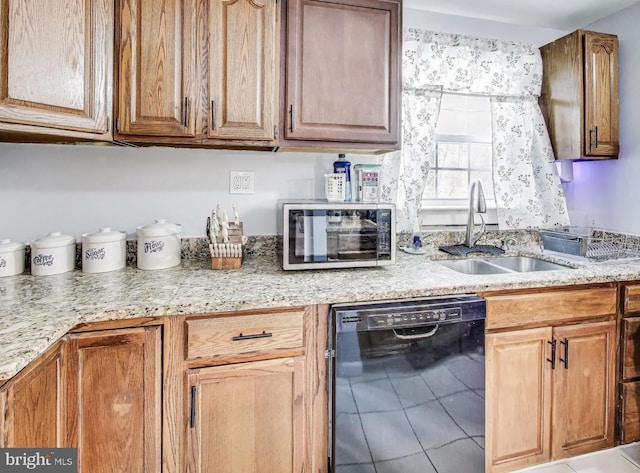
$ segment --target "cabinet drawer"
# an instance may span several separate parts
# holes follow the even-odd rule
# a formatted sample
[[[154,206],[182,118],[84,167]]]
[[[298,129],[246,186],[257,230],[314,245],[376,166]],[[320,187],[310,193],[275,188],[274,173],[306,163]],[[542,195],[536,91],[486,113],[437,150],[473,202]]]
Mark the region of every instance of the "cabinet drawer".
[[[620,439],[621,443],[628,443],[640,440],[640,411],[639,407],[640,399],[640,382],[630,382],[621,384],[620,401]]]
[[[628,379],[640,376],[640,317],[636,318],[623,318],[622,323],[622,379]]]
[[[623,312],[626,314],[640,311],[640,285],[630,285],[624,287],[624,299]]]
[[[236,316],[190,319],[186,321],[186,335],[187,339],[186,352],[187,360],[206,358],[231,357],[251,353],[300,349],[304,346],[303,333],[303,321],[304,311],[290,311]]]
[[[616,288],[612,286],[579,289],[571,289],[552,291],[542,290],[537,293],[516,293],[497,295],[486,294],[487,310],[487,317],[486,326],[490,328],[544,324],[571,319],[581,319],[616,314]]]

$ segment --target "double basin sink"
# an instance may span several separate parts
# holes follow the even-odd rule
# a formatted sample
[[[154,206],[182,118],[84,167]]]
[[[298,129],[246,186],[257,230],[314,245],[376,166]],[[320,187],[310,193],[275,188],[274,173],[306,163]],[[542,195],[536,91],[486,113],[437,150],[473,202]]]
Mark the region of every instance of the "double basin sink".
[[[510,256],[506,257],[502,257],[482,259],[469,259],[441,260],[436,262],[455,271],[462,273],[478,275],[510,273],[519,272],[517,273],[569,269],[574,269],[569,266],[548,261],[536,257],[526,256]]]

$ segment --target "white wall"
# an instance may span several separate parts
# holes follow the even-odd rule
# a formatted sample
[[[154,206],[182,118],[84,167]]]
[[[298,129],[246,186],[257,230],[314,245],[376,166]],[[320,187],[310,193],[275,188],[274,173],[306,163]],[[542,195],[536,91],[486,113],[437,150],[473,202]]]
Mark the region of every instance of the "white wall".
[[[148,224],[159,218],[183,225],[183,236],[205,236],[206,218],[218,202],[230,212],[232,203],[237,206],[247,235],[276,235],[276,200],[284,198],[322,198],[324,194],[324,173],[331,170],[336,154],[252,152],[163,148],[159,147],[134,149],[110,146],[11,144],[0,144],[0,238],[27,241],[44,236],[53,230],[79,237],[82,233],[93,232],[105,226],[135,234],[136,227]],[[254,195],[229,195],[229,172],[233,171],[254,171]],[[351,163],[378,162],[377,156],[347,155]]]
[[[420,28],[428,30],[495,39],[507,40],[535,44],[540,46],[556,39],[569,33],[569,31],[529,26],[515,25],[500,22],[434,13],[421,10],[404,8],[403,27],[412,28]]]
[[[615,34],[618,36],[620,48],[619,55],[620,137],[620,152],[618,160],[598,162],[583,162],[574,164],[574,181],[565,186],[572,224],[589,225],[594,224],[599,227],[640,234],[640,213],[637,206],[640,201],[640,134],[637,127],[640,122],[640,95],[637,90],[640,79],[640,55],[637,50],[637,46],[640,42],[640,4],[636,4],[618,13],[587,26],[585,29]]]

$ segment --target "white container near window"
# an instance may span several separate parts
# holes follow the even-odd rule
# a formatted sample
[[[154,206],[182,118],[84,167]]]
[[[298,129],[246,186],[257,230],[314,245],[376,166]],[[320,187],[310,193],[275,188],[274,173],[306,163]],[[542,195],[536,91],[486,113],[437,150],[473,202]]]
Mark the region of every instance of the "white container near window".
[[[0,242],[0,277],[10,276],[20,274],[24,271],[25,261],[25,243],[14,242],[9,239],[2,239]]]
[[[75,268],[76,240],[74,237],[57,232],[53,232],[45,237],[35,240],[31,242],[31,274],[37,276],[42,276],[58,274],[70,271]]]
[[[137,228],[137,268],[145,270],[155,270],[169,268],[180,264],[181,260],[181,225],[177,224],[168,223],[164,220],[160,219],[151,224]]]
[[[98,232],[82,235],[82,271],[88,273],[98,273],[112,271],[124,268],[126,264],[126,232],[120,231],[113,231],[109,227],[101,228]]]

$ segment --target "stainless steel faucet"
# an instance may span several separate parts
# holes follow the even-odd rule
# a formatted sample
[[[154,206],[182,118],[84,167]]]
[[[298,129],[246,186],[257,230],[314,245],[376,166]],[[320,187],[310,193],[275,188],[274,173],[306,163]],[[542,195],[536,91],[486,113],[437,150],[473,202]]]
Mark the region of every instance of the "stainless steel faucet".
[[[469,210],[464,244],[468,247],[473,247],[483,235],[485,230],[485,222],[482,214],[486,213],[486,203],[481,182],[479,180],[471,183],[470,189]],[[480,229],[476,232],[475,217],[475,213],[479,214],[481,221]],[[477,195],[474,196],[476,189],[477,184]]]

